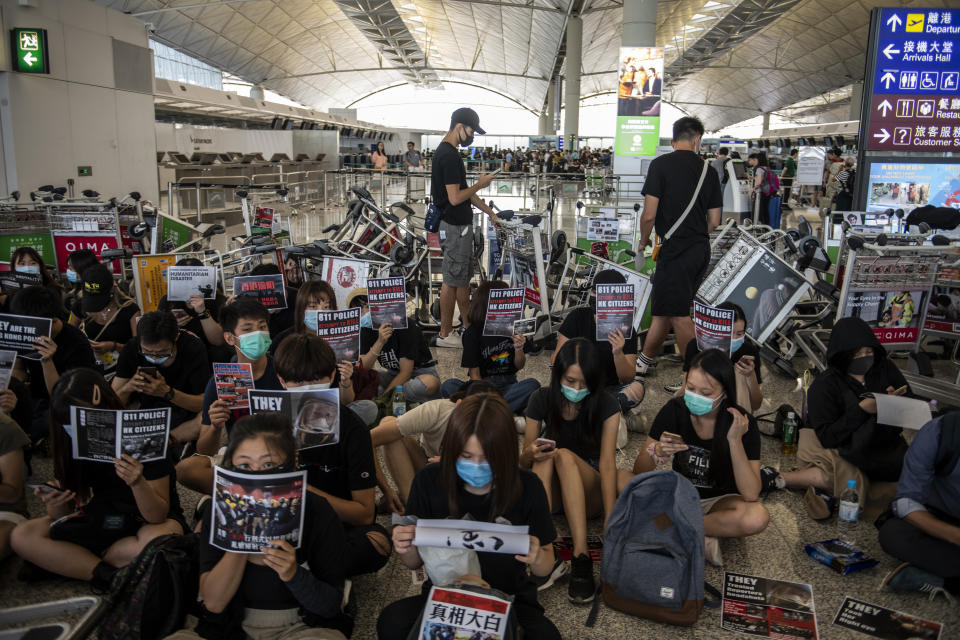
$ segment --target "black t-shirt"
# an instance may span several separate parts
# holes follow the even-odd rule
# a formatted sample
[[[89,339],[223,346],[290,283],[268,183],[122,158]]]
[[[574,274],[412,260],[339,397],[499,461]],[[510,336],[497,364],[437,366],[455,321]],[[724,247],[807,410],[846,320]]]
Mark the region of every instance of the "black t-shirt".
[[[169,366],[152,365],[139,353],[139,340],[129,340],[119,354],[116,377],[127,379],[133,378],[139,367],[156,366],[158,375],[163,378],[170,387],[189,395],[197,395],[203,393],[211,376],[211,369],[207,360],[207,352],[202,340],[189,333],[181,331],[176,342],[176,356]],[[134,392],[131,397],[139,402],[140,407],[146,409],[172,406],[171,426],[176,426],[193,417],[195,413],[167,401],[160,397]]]
[[[686,208],[694,193],[705,162],[695,152],[683,150],[673,152],[654,159],[649,166],[642,191],[643,196],[650,195],[659,199],[655,224],[656,233],[662,238],[675,223]],[[693,243],[708,243],[707,211],[712,208],[722,208],[722,191],[717,173],[708,169],[697,201],[684,221],[661,250],[661,253],[679,251]]]
[[[96,368],[96,361],[88,340],[80,330],[68,324],[64,323],[60,332],[54,338],[57,348],[53,358],[54,365],[61,376],[68,370],[81,367]],[[42,364],[39,360],[21,358],[30,377],[30,392],[34,398],[40,399],[49,397],[43,373]]]
[[[475,367],[479,368],[481,377],[486,378],[490,376],[514,375],[518,372],[515,363],[515,349],[512,337],[494,336],[483,336],[483,326],[472,325],[465,330],[462,336],[463,351],[461,361],[461,366],[468,369]]]
[[[557,442],[557,448],[569,449],[585,460],[598,460],[600,456],[603,423],[611,416],[620,412],[619,402],[613,395],[601,390],[596,425],[583,425],[580,414],[572,420],[563,420],[557,425],[547,423],[544,436]],[[526,417],[545,422],[549,414],[550,398],[550,389],[545,387],[531,394],[525,413]],[[587,429],[596,430],[597,436],[594,444],[589,444],[589,439],[582,436]]]
[[[352,492],[372,488],[377,485],[370,430],[352,410],[341,404],[340,411],[340,439],[337,444],[304,450],[300,452],[301,468],[308,470],[308,483],[315,488],[334,496],[346,500],[352,500]]]
[[[267,355],[267,364],[261,377],[254,380],[254,388],[266,390],[284,390],[276,374],[271,357]],[[203,405],[201,419],[201,424],[210,425],[209,410],[210,405],[218,400],[215,379],[212,375],[206,385],[204,392]],[[228,434],[234,423],[242,417],[249,414],[248,409],[233,409],[231,418],[226,422],[225,426]],[[231,361],[235,362],[236,358]]]
[[[394,371],[400,369],[400,359],[405,358],[413,360],[415,369],[428,366],[434,361],[420,328],[413,318],[408,318],[408,329],[395,329],[378,356],[378,362],[386,370]],[[378,330],[364,327],[361,331],[361,353],[365,354],[369,352],[378,338]]]
[[[335,511],[323,497],[307,492],[301,542],[296,554],[298,564],[308,563],[311,574],[319,580],[342,591],[345,576],[343,559],[346,545],[343,529]],[[244,607],[271,610],[295,609],[301,606],[297,600],[274,570],[267,566],[247,563],[239,586],[234,598],[239,598]],[[210,544],[210,528],[211,508],[207,508],[203,517],[199,551],[199,574],[211,571],[224,555],[224,551]]]
[[[761,370],[761,360],[759,355],[759,351],[755,345],[745,339],[743,345],[731,355],[731,361],[735,364],[744,356],[752,356],[754,359],[754,365],[758,383],[762,383]],[[689,341],[687,347],[682,368],[684,372],[688,371],[693,358],[701,352],[698,346],[695,339]]]
[[[559,333],[569,339],[581,337],[589,340],[598,346],[600,362],[606,376],[605,385],[620,385],[612,350],[609,341],[596,341],[596,320],[594,309],[590,307],[579,307],[572,310],[565,318],[559,329]],[[635,333],[625,341],[623,352],[627,354],[637,354],[637,337]]]
[[[135,303],[129,303],[118,311],[115,317],[105,328],[88,316],[83,322],[84,332],[89,340],[97,342],[112,341],[124,346],[133,336],[130,322],[134,315],[141,311]]]
[[[435,204],[443,214],[442,219],[449,224],[458,225],[468,225],[472,223],[472,213],[470,201],[468,200],[457,205],[450,205],[445,185],[458,184],[461,190],[467,188],[465,167],[457,149],[447,142],[443,141],[438,146],[434,154],[431,173],[431,194]]]
[[[711,474],[711,455],[713,439],[703,440],[696,433],[688,410],[681,396],[667,402],[657,415],[650,430],[649,437],[658,441],[665,430],[681,436],[689,449],[675,454],[673,458],[673,470],[690,480],[697,489],[702,500],[726,494],[737,494],[738,490],[733,474],[725,478],[714,478]],[[759,460],[761,449],[760,435],[754,416],[747,414],[749,428],[742,438],[743,444],[748,460]],[[717,420],[733,420],[729,413],[722,411]]]
[[[132,489],[116,474],[115,465],[111,463],[86,461],[79,461],[81,484],[90,488],[93,495],[91,501],[103,504],[109,504],[118,511],[136,519],[142,520]],[[143,476],[147,481],[167,478],[169,483],[169,508],[167,517],[185,523],[177,489],[175,465],[171,460],[167,458],[143,463]]]
[[[518,476],[522,487],[519,499],[503,513],[503,518],[515,526],[528,525],[530,534],[539,540],[541,545],[551,544],[557,535],[543,486],[538,477],[528,470],[518,470]],[[445,519],[451,517],[441,477],[440,464],[429,464],[414,477],[406,507],[406,514],[427,519]],[[516,560],[513,555],[478,551],[482,577],[494,588],[509,594],[517,594],[526,585],[526,570],[524,564]],[[458,518],[465,518],[468,514],[472,520],[490,522],[490,495],[478,496],[464,490],[461,481],[458,493],[458,502],[461,512]],[[529,589],[535,598],[536,589]]]

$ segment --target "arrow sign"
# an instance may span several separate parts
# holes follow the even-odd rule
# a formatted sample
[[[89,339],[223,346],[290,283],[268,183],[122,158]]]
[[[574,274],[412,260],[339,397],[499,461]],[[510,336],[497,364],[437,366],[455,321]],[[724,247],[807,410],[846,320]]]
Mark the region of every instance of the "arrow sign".
[[[27,65],[32,67],[34,63],[38,59],[29,51],[23,58]]]
[[[888,60],[894,59],[892,54],[900,54],[900,49],[894,49],[894,44],[888,44],[883,50],[882,52]]]
[[[873,134],[873,137],[878,138],[880,143],[884,143],[890,138],[890,134],[885,128],[881,128],[879,133]]]
[[[898,15],[894,14],[886,22],[887,26],[891,26],[891,32],[896,33],[897,27],[902,25],[902,20]]]
[[[880,79],[883,84],[885,89],[890,89],[890,84],[896,82],[896,77],[891,72],[887,71]]]
[[[892,104],[886,99],[878,105],[877,109],[881,112],[883,117],[886,117],[889,110],[893,109]]]

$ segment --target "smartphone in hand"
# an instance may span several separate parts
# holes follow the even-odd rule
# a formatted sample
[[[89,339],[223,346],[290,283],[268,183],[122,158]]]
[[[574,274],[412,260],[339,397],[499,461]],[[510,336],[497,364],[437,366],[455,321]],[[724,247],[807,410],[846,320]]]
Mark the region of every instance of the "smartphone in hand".
[[[48,483],[32,482],[28,482],[26,485],[29,489],[34,490],[39,490],[41,493],[46,494],[54,492],[59,492],[62,490]]]
[[[673,444],[684,444],[684,440],[680,435],[670,432],[664,431],[661,437],[661,442],[667,442]]]
[[[556,449],[556,441],[554,440],[543,438],[537,438],[535,442],[536,446],[541,447],[545,445],[548,447],[543,451],[547,452],[552,451]]]
[[[139,368],[139,373],[146,376],[153,377],[157,377],[157,368],[154,366],[144,366]]]

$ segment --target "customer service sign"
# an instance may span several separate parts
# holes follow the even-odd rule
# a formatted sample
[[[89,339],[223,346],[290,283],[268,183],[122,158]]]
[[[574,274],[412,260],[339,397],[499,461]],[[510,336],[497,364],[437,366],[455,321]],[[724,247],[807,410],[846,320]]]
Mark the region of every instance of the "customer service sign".
[[[621,47],[619,55],[616,149],[616,156],[654,156],[659,142],[660,118],[662,103],[664,56],[664,48],[640,47]]]

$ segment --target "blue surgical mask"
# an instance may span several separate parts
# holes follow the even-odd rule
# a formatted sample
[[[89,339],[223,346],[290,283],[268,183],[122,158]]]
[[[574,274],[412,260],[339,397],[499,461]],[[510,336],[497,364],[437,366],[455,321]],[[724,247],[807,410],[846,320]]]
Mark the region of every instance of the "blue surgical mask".
[[[745,341],[744,336],[739,338],[733,338],[731,342],[731,353],[737,352],[743,345]]]
[[[318,329],[318,322],[317,311],[307,309],[304,313],[304,323],[307,328],[312,332],[316,333]]]
[[[265,331],[255,331],[238,336],[239,344],[239,349],[243,355],[252,360],[256,360],[265,355],[272,343],[269,332]]]
[[[719,401],[722,395],[715,398],[711,398],[697,394],[688,390],[684,390],[684,402],[690,412],[694,415],[704,415],[711,412],[714,408],[715,404]]]
[[[40,273],[40,267],[37,265],[19,265],[15,267],[15,271],[21,273],[37,275],[41,274]]]
[[[374,327],[369,312],[364,314],[360,318],[360,327],[365,328],[373,329]]]
[[[484,487],[492,482],[492,471],[488,462],[474,462],[460,458],[456,462],[456,469],[458,476],[468,484],[476,488]]]
[[[575,389],[566,385],[561,385],[561,391],[564,397],[571,402],[578,403],[585,399],[590,394],[590,390],[587,388],[579,389]]]
[[[172,353],[162,357],[157,357],[144,354],[144,358],[150,363],[156,365],[162,365],[168,361],[172,357]]]
[[[65,273],[67,279],[70,283],[75,284],[81,281],[80,280],[78,273],[72,269],[68,268]]]

